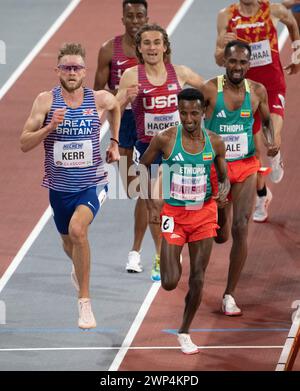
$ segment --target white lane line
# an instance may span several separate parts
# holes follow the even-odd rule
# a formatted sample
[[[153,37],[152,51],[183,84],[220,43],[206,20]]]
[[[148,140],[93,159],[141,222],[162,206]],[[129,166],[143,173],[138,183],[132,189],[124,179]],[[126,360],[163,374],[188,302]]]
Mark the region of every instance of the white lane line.
[[[171,36],[189,9],[192,5],[194,1],[195,0],[186,0],[182,5],[170,23],[167,28],[167,32],[169,36]]]
[[[300,306],[299,306],[296,313],[291,327],[287,338],[276,367],[275,371],[281,371],[292,370],[292,365],[293,367],[294,362],[292,362],[292,355],[295,350],[299,347],[300,329]]]
[[[122,347],[62,347],[58,348],[52,347],[54,348],[1,348],[0,352],[10,352],[33,351],[94,351],[105,350],[103,351],[112,350],[118,350]],[[209,349],[282,349],[284,346],[263,346],[265,345],[257,346],[238,346],[234,345],[230,346],[226,346],[220,345],[222,346],[199,346],[197,347],[204,350]],[[178,350],[181,348],[178,346],[148,346],[134,347],[128,346],[126,350]]]
[[[77,6],[81,0],[72,0],[71,2],[46,33],[26,57],[18,67],[12,74],[0,90],[0,101],[3,97],[16,81],[26,69],[41,50],[55,33],[61,26]]]
[[[279,36],[278,40],[278,44],[279,52],[281,52],[289,36],[289,34],[288,30],[286,26],[285,25],[282,31]]]
[[[108,371],[117,371],[123,360],[136,334],[148,311],[148,310],[158,291],[161,283],[154,283],[150,289],[146,297],[144,302],[141,306],[140,309],[125,338],[120,349],[109,368]],[[194,0],[185,0],[185,1],[180,8],[170,23],[167,28],[167,32],[170,37],[189,9],[193,5]]]
[[[155,282],[151,287],[142,305],[125,338],[120,349],[109,368],[108,371],[117,371],[123,360],[126,354],[142,323],[161,285],[162,284]]]
[[[15,271],[34,242],[46,224],[50,217],[52,212],[50,206],[49,206],[44,213],[22,246],[13,260],[8,267],[0,280],[0,294],[3,289],[9,280],[12,275]]]

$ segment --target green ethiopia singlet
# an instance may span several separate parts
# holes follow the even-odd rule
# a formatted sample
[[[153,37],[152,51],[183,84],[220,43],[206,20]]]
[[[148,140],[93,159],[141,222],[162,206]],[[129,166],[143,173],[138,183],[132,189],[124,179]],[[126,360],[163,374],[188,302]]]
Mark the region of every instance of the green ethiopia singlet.
[[[218,77],[218,93],[217,100],[214,111],[210,119],[205,119],[205,124],[206,128],[221,136],[225,144],[226,150],[226,160],[231,161],[240,160],[248,158],[255,154],[255,148],[252,129],[254,121],[251,102],[250,92],[250,88],[247,80],[245,78],[245,87],[246,91],[244,100],[242,106],[237,110],[231,111],[227,109],[224,100],[223,85],[224,77],[223,75]]]
[[[203,150],[197,154],[192,154],[185,151],[182,144],[182,125],[178,125],[175,142],[171,154],[167,159],[163,159],[163,197],[166,203],[175,206],[200,205],[211,198],[212,192],[210,177],[211,169],[211,165],[214,164],[215,153],[207,133],[203,128],[205,143]]]

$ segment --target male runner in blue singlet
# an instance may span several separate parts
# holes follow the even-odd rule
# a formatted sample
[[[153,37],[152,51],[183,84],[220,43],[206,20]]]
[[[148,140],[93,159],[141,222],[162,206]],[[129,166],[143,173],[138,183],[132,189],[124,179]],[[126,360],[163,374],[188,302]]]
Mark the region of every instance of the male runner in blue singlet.
[[[101,124],[99,116],[105,109],[110,115],[111,142],[106,153],[106,161],[110,163],[119,160],[118,141],[118,134],[120,123],[120,107],[115,97],[107,91],[96,91],[83,87],[84,78],[86,74],[85,63],[85,52],[81,45],[76,43],[67,43],[59,51],[56,71],[61,84],[50,91],[43,92],[38,95],[33,104],[32,110],[24,126],[20,141],[23,153],[29,151],[43,142],[45,151],[45,173],[42,185],[49,188],[51,206],[53,210],[56,227],[61,235],[65,252],[73,261],[72,280],[78,291],[78,297],[79,317],[78,326],[83,329],[88,329],[96,327],[96,322],[91,307],[89,288],[90,264],[90,251],[88,237],[88,227],[93,220],[106,196],[107,188],[107,174],[100,153],[100,134]]]

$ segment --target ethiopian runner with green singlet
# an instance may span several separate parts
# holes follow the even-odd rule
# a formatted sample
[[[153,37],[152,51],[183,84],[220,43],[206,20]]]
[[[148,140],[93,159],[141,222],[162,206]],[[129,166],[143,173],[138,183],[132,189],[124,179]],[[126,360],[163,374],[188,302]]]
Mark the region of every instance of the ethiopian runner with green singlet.
[[[220,136],[201,128],[201,121],[204,110],[204,96],[197,90],[190,87],[181,91],[178,95],[178,107],[181,125],[170,127],[154,136],[142,158],[140,164],[149,167],[158,154],[162,154],[163,184],[163,194],[164,204],[161,214],[162,245],[160,255],[161,279],[162,287],[167,290],[175,289],[180,279],[182,271],[180,256],[184,244],[188,243],[190,258],[190,267],[189,288],[185,301],[185,307],[182,323],[178,331],[178,339],[182,352],[186,354],[194,354],[199,352],[197,345],[192,342],[189,333],[190,326],[196,312],[200,305],[205,271],[210,257],[213,241],[213,237],[217,235],[217,201],[221,206],[225,204],[230,185],[226,173],[225,146]],[[211,179],[212,167],[215,167],[218,177],[218,194],[215,193]],[[154,202],[150,199],[148,201],[151,205],[152,214],[149,219],[159,219],[159,211]],[[146,183],[142,179],[140,183]]]
[[[256,179],[259,163],[255,155],[255,148],[252,129],[254,120],[253,115],[258,109],[263,126],[263,132],[266,140],[267,152],[269,156],[275,156],[280,147],[274,143],[274,133],[268,105],[267,93],[265,88],[262,84],[246,79],[245,76],[250,64],[251,49],[248,44],[238,41],[232,41],[225,46],[224,65],[226,69],[226,74],[213,79],[206,82],[202,90],[206,100],[206,115],[205,124],[206,128],[221,136],[225,144],[228,175],[231,185],[231,192],[230,197],[232,202],[219,211],[218,218],[219,230],[215,239],[217,243],[224,243],[228,239],[231,228],[233,242],[230,254],[230,263],[227,284],[222,303],[222,309],[225,314],[230,316],[241,315],[241,309],[236,305],[233,295],[247,257],[247,246],[248,224],[254,205],[256,190]],[[230,221],[231,203],[233,207],[232,224],[230,228]]]

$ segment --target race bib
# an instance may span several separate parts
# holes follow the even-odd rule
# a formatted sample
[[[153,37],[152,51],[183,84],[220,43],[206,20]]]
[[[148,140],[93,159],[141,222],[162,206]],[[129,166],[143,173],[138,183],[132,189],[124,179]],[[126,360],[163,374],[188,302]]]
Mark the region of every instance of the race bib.
[[[239,134],[221,135],[222,138],[225,144],[226,152],[225,158],[228,159],[236,159],[241,158],[248,154],[248,140],[247,133],[243,133]]]
[[[76,142],[75,141],[67,142],[56,141],[54,144],[54,162],[55,166],[67,168],[83,168],[88,167],[93,165],[93,155],[92,140],[84,140]]]
[[[158,132],[173,126],[178,126],[180,123],[179,111],[174,111],[176,112],[165,114],[155,114],[145,113],[145,123],[144,121],[145,129],[145,135],[149,136],[153,136],[158,133]]]
[[[182,201],[189,201],[204,202],[206,194],[207,186],[207,175],[202,175],[191,177],[193,176],[186,176],[174,173],[172,177],[170,192],[170,196],[175,199]]]
[[[272,56],[270,44],[269,40],[265,40],[258,42],[254,43],[250,43],[251,51],[250,67],[253,67],[264,66],[272,63]]]
[[[162,218],[161,230],[162,232],[173,233],[174,229],[174,218],[172,217],[167,216],[163,215]]]

